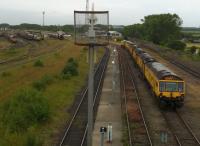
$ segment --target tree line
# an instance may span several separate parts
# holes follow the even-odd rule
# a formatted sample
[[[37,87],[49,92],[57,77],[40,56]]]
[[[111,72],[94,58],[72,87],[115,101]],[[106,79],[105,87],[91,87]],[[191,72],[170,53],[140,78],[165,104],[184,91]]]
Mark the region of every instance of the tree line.
[[[10,25],[6,23],[2,23],[1,25],[0,23],[0,28],[3,27],[12,28],[10,29],[14,29],[27,30],[25,29],[34,30],[50,31],[55,31],[53,32],[61,30],[68,33],[73,33],[74,31],[74,26],[72,25],[50,25],[44,26],[36,24],[33,24],[23,23],[19,25]]]
[[[123,33],[126,38],[130,37],[133,38],[137,38],[146,40],[151,41],[156,44],[168,46],[175,49],[184,48],[185,48],[185,44],[183,42],[179,41],[181,39],[182,35],[181,30],[182,30],[181,26],[183,22],[181,18],[176,14],[172,14],[169,13],[165,14],[158,14],[145,16],[143,20],[142,18],[141,21],[142,23],[135,24],[127,26],[124,28]]]

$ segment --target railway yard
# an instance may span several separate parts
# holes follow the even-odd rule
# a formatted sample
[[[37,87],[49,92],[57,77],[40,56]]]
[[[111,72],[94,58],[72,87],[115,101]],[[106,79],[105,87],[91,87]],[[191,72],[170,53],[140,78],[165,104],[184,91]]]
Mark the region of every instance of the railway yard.
[[[8,0],[0,4],[0,146],[200,146],[200,18],[199,0],[186,1],[175,0],[171,1],[147,0],[136,1],[132,0],[121,1],[113,0],[106,1],[94,0],[79,0],[67,1],[45,0],[41,1],[35,0],[26,1],[20,0]]]
[[[95,146],[100,144],[101,138],[100,127],[107,127],[110,123],[112,126],[112,142],[107,142],[107,132],[104,136],[104,145],[123,146],[196,146],[200,145],[200,97],[200,79],[199,62],[194,63],[189,61],[185,63],[175,56],[165,53],[159,51],[156,46],[137,40],[132,40],[131,45],[131,49],[122,43],[111,42],[109,46],[96,48],[96,58],[94,84],[94,96],[93,101],[94,119],[93,144]],[[0,107],[1,118],[8,118],[7,113],[12,120],[18,121],[15,123],[9,123],[7,125],[3,119],[0,123],[0,145],[13,145],[13,142],[16,146],[27,145],[31,141],[30,137],[39,145],[80,146],[86,146],[87,138],[87,133],[88,99],[87,74],[88,76],[87,48],[83,47],[75,46],[71,38],[63,39],[55,37],[50,37],[40,41],[28,40],[21,38],[21,42],[13,43],[0,37],[0,82],[1,84],[0,97],[1,102]],[[139,48],[150,55],[145,56],[151,61],[157,61],[175,73],[179,77],[177,82],[181,83],[184,81],[185,85],[180,90],[181,94],[180,98],[184,94],[184,103],[180,105],[176,103],[163,108],[159,98],[157,98],[149,82],[134,56],[130,50],[136,50]],[[49,108],[47,119],[42,123],[38,122],[32,123],[30,121],[24,122],[19,119],[27,118],[19,115],[19,118],[9,114],[5,109],[8,101],[18,104],[16,101],[11,101],[20,94],[22,87],[28,91],[37,90],[38,94],[44,96]],[[78,74],[74,75],[72,74],[64,76],[62,73],[70,59],[76,62],[78,69]],[[22,113],[15,107],[10,107],[9,112],[16,115]],[[27,125],[19,128],[18,125]],[[173,95],[171,92],[171,99]]]

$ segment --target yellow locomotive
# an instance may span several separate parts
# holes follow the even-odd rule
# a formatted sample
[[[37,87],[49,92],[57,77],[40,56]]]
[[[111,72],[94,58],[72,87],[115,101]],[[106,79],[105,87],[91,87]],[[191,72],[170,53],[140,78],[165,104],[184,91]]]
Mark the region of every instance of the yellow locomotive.
[[[169,105],[173,105],[175,107],[180,107],[182,106],[184,102],[185,90],[185,83],[183,79],[182,79],[166,67],[160,63],[156,61],[153,57],[140,48],[139,48],[133,43],[129,41],[123,41],[123,42],[122,46],[128,50],[135,62],[138,66],[143,75],[148,82],[151,87],[152,90],[156,97],[158,97],[161,106]]]

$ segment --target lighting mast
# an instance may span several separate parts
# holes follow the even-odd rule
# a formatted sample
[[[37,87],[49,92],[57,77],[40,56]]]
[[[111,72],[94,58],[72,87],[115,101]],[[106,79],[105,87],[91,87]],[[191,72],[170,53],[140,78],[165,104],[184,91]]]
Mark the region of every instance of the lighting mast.
[[[89,0],[86,0],[86,11],[89,11]],[[86,14],[85,19],[85,24],[87,25],[88,24],[88,20],[89,18],[88,14]]]
[[[44,21],[45,17],[45,11],[42,12],[43,18],[43,28],[45,24],[44,25],[45,21],[44,23],[45,19]]]

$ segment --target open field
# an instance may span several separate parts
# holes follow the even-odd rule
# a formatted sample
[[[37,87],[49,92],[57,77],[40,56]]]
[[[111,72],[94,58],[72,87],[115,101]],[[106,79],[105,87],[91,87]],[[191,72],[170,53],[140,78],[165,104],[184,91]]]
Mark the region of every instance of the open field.
[[[51,39],[47,39],[49,40],[39,41],[40,42],[34,41],[25,41],[18,44],[15,44],[5,45],[10,42],[5,43],[7,42],[6,41],[4,42],[3,40],[1,41],[0,42],[4,43],[4,49],[0,49],[0,60],[2,61],[9,60],[14,58],[21,57],[25,55],[30,56],[34,56],[32,55],[43,53],[50,50],[55,49],[56,49],[61,46],[62,46],[62,42],[57,40]]]
[[[11,44],[8,40],[1,38],[0,39],[0,50],[7,48],[11,46]]]
[[[200,48],[200,43],[187,43],[187,47],[190,47],[195,46]]]
[[[195,37],[199,37],[200,35],[200,31],[182,31],[183,33],[188,34],[189,34]]]
[[[87,74],[88,66],[86,62],[86,51],[84,51],[82,47],[73,46],[75,45],[70,41],[49,40],[36,44],[35,49],[39,51],[43,48],[44,50],[49,48],[56,49],[55,53],[49,53],[49,55],[42,56],[37,59],[42,62],[43,66],[39,67],[34,65],[36,61],[29,62],[25,64],[16,66],[6,70],[5,72],[1,73],[0,78],[0,115],[4,115],[5,111],[4,109],[5,103],[9,103],[15,97],[16,93],[23,89],[33,90],[33,83],[39,81],[43,78],[47,76],[51,79],[51,82],[46,85],[44,89],[38,91],[46,100],[49,106],[49,117],[47,121],[43,123],[36,123],[29,126],[25,131],[11,132],[10,133],[9,128],[3,121],[3,116],[0,116],[0,145],[21,146],[26,145],[30,145],[30,142],[40,145],[42,144],[47,146],[52,145],[53,140],[52,137],[59,134],[59,131],[65,123],[68,117],[67,111],[70,106],[73,102],[75,95],[81,88],[84,85]],[[66,80],[61,77],[61,72],[65,65],[67,61],[71,57],[75,58],[78,61],[79,67],[78,66],[79,75]],[[101,56],[102,52],[97,56]]]

